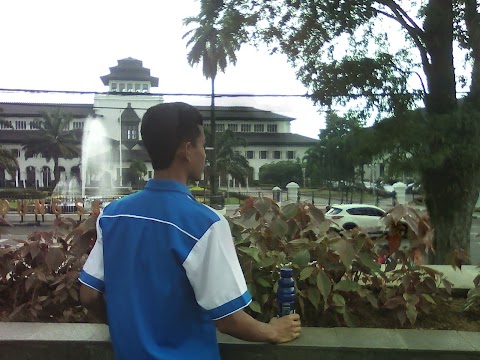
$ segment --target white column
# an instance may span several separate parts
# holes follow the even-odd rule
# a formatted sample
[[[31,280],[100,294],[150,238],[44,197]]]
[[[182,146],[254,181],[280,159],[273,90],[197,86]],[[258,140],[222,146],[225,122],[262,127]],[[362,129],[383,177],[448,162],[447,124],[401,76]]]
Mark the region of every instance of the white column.
[[[396,194],[396,199],[398,204],[405,204],[406,202],[406,191],[407,185],[402,182],[398,182],[392,185]]]
[[[287,190],[288,200],[291,201],[296,202],[298,198],[298,192],[299,186],[298,184],[294,182],[291,182],[286,185]]]

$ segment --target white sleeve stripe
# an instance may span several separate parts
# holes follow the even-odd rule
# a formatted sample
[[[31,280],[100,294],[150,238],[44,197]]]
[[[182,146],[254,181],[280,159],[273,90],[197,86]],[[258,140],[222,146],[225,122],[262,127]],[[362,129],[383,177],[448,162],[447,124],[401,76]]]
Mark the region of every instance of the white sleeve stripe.
[[[97,291],[98,292],[103,293],[102,291],[85,282],[79,278],[79,282],[88,287]]]
[[[249,306],[252,301],[252,299],[250,299],[246,304],[240,307],[235,310],[231,311],[231,312],[217,318],[213,318],[212,320],[219,320],[228,316]]]
[[[102,215],[102,218],[116,218],[123,217],[139,219],[143,220],[147,220],[161,223],[166,224],[172,226],[181,232],[198,242],[201,239],[199,239],[186,231],[182,229],[177,225],[173,223],[166,221],[154,218],[128,214],[119,214],[115,215]]]

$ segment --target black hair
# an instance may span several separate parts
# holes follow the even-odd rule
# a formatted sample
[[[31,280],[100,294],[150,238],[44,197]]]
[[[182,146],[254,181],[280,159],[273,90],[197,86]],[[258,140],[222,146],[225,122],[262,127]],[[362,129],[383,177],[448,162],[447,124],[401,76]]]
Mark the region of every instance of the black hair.
[[[193,106],[179,102],[173,103],[164,103],[153,106],[147,110],[142,119],[141,132],[143,143],[150,157],[154,170],[159,170],[168,168],[173,162],[176,151],[182,142],[191,142],[194,146],[201,132],[199,126],[203,126],[203,118],[199,111]]]

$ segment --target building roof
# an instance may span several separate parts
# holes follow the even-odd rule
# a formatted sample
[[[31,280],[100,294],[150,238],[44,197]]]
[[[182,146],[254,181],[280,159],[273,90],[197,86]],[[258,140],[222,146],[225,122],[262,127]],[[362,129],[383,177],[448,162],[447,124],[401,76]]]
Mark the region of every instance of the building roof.
[[[75,118],[86,118],[84,117],[95,115],[92,104],[60,104],[38,103],[0,103],[0,117],[35,117],[42,116],[42,113],[46,112],[50,112],[58,110],[70,114]]]
[[[246,139],[248,145],[291,145],[308,146],[312,146],[316,144],[318,140],[297,134],[287,133],[236,133],[240,136]]]
[[[128,103],[127,107],[125,109],[122,113],[121,115],[121,119],[122,123],[125,122],[131,122],[138,123],[142,120],[140,118],[133,108],[132,109],[131,103]]]
[[[102,76],[101,75],[101,79],[104,85],[109,85],[109,81],[113,80],[124,81],[149,81],[152,87],[158,87],[159,79],[150,75],[150,69],[143,67],[142,61],[129,57],[124,59],[118,60],[118,65],[110,68],[110,74]]]
[[[215,107],[215,116],[216,120],[225,121],[233,120],[252,121],[256,121],[260,120],[267,121],[276,121],[280,120],[285,121],[291,121],[295,119],[290,117],[285,116],[265,110],[258,109],[253,107],[248,107],[236,106],[234,107]],[[199,110],[203,116],[204,120],[210,121],[210,106],[196,106]]]

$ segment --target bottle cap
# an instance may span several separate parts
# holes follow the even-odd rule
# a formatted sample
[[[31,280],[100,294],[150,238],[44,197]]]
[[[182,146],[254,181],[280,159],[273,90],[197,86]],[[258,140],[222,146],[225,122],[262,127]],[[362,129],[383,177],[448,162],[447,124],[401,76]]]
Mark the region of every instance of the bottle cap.
[[[293,275],[293,269],[285,267],[280,269],[280,276],[284,278],[292,277]]]

